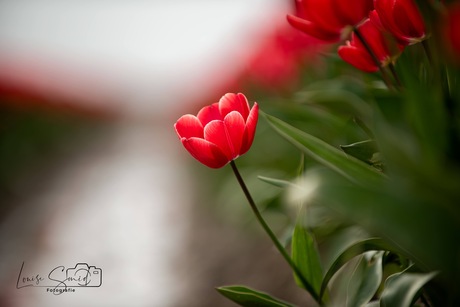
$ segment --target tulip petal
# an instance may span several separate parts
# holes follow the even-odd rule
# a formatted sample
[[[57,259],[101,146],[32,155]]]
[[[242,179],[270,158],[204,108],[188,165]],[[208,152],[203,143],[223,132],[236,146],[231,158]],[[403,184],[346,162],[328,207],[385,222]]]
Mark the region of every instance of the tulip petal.
[[[350,45],[346,46],[340,46],[338,50],[338,54],[344,61],[349,63],[357,68],[366,72],[376,72],[379,68],[374,62],[372,58],[367,51]]]
[[[220,149],[226,156],[228,160],[232,160],[236,157],[230,141],[224,122],[218,120],[214,120],[207,124],[204,129],[204,139],[218,146]]]
[[[196,117],[192,115],[183,115],[174,125],[176,132],[187,151],[197,160],[208,167],[215,168],[219,168],[238,157],[242,153],[246,152],[252,144],[256,127],[258,116],[258,106],[256,102],[253,108],[249,110],[249,104],[246,98],[242,93],[236,94],[227,94],[223,96],[219,102],[206,107],[202,108]]]
[[[375,10],[369,13],[372,20],[370,18],[361,24],[357,29],[361,35],[361,37],[365,39],[367,44],[373,51],[375,55],[379,58],[379,54],[388,54],[385,50],[385,46],[383,46],[384,42],[382,39],[382,31],[378,27],[379,21],[379,17]],[[360,38],[353,33],[352,38],[352,44],[357,47],[361,49],[365,49],[365,45],[363,43]]]
[[[195,116],[188,114],[187,114],[178,119],[174,126],[174,127],[179,138],[180,139],[185,138],[189,138],[194,137],[203,138],[204,134],[203,133],[203,127],[199,119]]]
[[[300,16],[316,25],[325,31],[330,32],[336,32],[340,33],[342,28],[348,24],[342,21],[340,17],[336,13],[334,9],[336,5],[337,0],[302,0],[301,3],[303,7],[302,11],[303,11],[304,16]],[[356,9],[354,5],[352,9]]]
[[[383,25],[380,17],[377,11],[375,10],[370,12],[369,17],[370,23],[367,22],[360,27],[367,31],[363,35],[373,38],[371,41],[373,44],[372,48],[378,50],[377,55],[380,61],[385,61],[388,57],[397,55],[402,52],[407,42],[402,45],[400,40],[387,30]]]
[[[225,116],[224,122],[232,153],[232,160],[239,156],[242,144],[245,131],[245,122],[241,114],[236,111],[232,111]]]
[[[338,31],[331,32],[317,26],[317,24],[311,22],[293,15],[287,15],[287,19],[290,24],[295,28],[305,33],[323,41],[330,42],[335,42],[340,40],[340,32]]]
[[[216,145],[210,142],[200,138],[194,138],[182,138],[181,140],[183,145],[190,154],[197,160],[203,164],[211,168],[218,168],[222,167],[227,164],[230,160],[226,156]]]
[[[218,103],[214,103],[209,106],[203,107],[198,113],[197,117],[201,122],[204,128],[209,122],[210,122],[214,120],[223,120],[223,116],[221,116],[221,114],[219,110],[219,105]]]
[[[236,94],[232,93],[227,93],[220,99],[219,104],[219,109],[222,116],[225,117],[229,113],[233,111],[237,111],[242,115],[244,120],[246,120],[249,113],[249,104],[245,96],[240,93]]]
[[[337,18],[341,20],[342,24],[347,25],[356,25],[366,18],[371,10],[372,10],[374,6],[373,4],[373,0],[354,0],[352,6],[353,4],[353,9],[350,8],[350,0],[341,0],[335,2],[333,8],[335,11]]]
[[[425,27],[423,18],[416,4],[413,0],[374,0],[375,8],[379,15],[383,26],[397,38],[400,43],[411,44],[424,38],[425,34]]]
[[[460,3],[456,3],[449,7],[449,12],[448,17],[443,26],[444,36],[445,42],[449,48],[450,47],[452,52],[455,57],[460,58]]]
[[[399,30],[399,35],[409,41],[422,38],[425,34],[425,27],[422,16],[418,9],[417,5],[412,1],[397,1],[394,7],[393,14],[394,22],[398,24],[396,25]]]
[[[259,107],[257,103],[254,103],[247,120],[244,133],[243,142],[241,147],[240,154],[241,155],[247,152],[251,146],[253,142],[255,134],[257,123],[258,121]]]

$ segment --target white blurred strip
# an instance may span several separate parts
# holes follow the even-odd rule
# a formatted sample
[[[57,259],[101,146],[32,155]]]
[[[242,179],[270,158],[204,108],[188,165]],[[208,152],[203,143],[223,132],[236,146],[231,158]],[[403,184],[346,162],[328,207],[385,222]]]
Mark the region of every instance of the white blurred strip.
[[[77,288],[76,292],[56,296],[46,292],[46,288],[29,287],[15,290],[16,279],[4,280],[4,292],[8,297],[8,306],[14,307],[29,306],[45,307],[54,306],[98,306],[102,307],[147,306],[184,306],[184,285],[195,282],[177,271],[178,264],[186,260],[185,238],[193,199],[190,182],[181,162],[176,159],[179,145],[172,130],[165,133],[157,126],[123,123],[114,133],[106,135],[106,139],[93,148],[87,148],[70,159],[47,184],[48,188],[43,194],[36,195],[26,204],[16,210],[1,227],[0,237],[5,247],[0,254],[2,258],[1,276],[18,276],[22,261],[26,261],[27,272],[45,273],[60,265],[74,267],[76,263],[84,262],[102,269],[102,286],[98,288]],[[32,208],[39,208],[40,214],[31,214]],[[19,226],[23,235],[17,235]]]
[[[165,103],[182,103],[203,91],[209,91],[235,77],[248,54],[258,41],[258,33],[265,27],[272,27],[274,12],[287,11],[287,1],[277,0],[214,1],[127,1],[35,0],[31,1],[3,0],[0,4],[0,68],[3,54],[29,58],[55,64],[65,71],[59,76],[76,72],[89,78],[102,78],[103,90],[113,91],[106,96],[116,96],[119,101],[112,102],[118,107],[137,114],[147,112],[163,112]],[[67,82],[58,76],[53,76],[53,83]]]

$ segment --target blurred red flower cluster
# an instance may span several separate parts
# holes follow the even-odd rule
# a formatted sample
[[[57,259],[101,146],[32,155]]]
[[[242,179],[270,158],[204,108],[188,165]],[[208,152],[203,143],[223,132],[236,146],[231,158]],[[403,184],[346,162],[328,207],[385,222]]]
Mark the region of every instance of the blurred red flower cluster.
[[[317,55],[324,48],[325,44],[319,40],[311,36],[300,32],[294,29],[287,24],[283,23],[282,25],[274,29],[261,43],[253,54],[249,59],[246,68],[243,73],[243,79],[248,81],[253,84],[271,90],[285,89],[297,82],[303,64],[308,65],[314,63]]]
[[[336,42],[348,36],[349,32],[352,32],[350,40],[338,48],[338,55],[345,61],[359,69],[368,72],[375,72],[380,68],[394,62],[405,46],[423,41],[427,35],[423,18],[414,0],[362,0],[350,2],[343,0],[297,0],[297,16],[288,15],[287,19],[292,26],[310,35],[326,42]]]

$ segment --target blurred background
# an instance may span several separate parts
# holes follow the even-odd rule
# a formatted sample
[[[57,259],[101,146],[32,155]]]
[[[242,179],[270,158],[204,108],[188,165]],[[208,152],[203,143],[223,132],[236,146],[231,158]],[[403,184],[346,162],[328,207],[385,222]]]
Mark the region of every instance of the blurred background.
[[[125,0],[0,0],[0,306],[235,306],[216,292],[214,288],[223,285],[244,284],[301,305],[308,304],[310,298],[294,284],[290,271],[252,217],[242,194],[228,192],[238,187],[235,179],[225,180],[230,169],[210,170],[193,160],[178,141],[173,128],[174,121],[185,113],[196,114],[201,107],[217,101],[226,92],[244,91],[249,100],[269,109],[270,97],[282,97],[300,84],[300,71],[315,62],[313,69],[321,70],[321,62],[315,58],[320,48],[314,40],[289,28],[284,17],[294,9],[290,0],[197,1]],[[76,292],[56,296],[39,287],[16,288],[19,272],[24,261],[23,276],[49,273],[56,266],[74,267],[78,263],[87,263],[102,270],[102,286],[98,288],[77,288]],[[267,207],[279,192],[257,181],[258,167],[254,161],[273,165],[280,153],[256,141],[246,163],[241,157],[242,171],[259,203]],[[275,209],[265,213],[278,234],[282,234],[289,217]],[[267,133],[262,122],[257,133],[261,137]],[[280,170],[265,169],[263,176]]]

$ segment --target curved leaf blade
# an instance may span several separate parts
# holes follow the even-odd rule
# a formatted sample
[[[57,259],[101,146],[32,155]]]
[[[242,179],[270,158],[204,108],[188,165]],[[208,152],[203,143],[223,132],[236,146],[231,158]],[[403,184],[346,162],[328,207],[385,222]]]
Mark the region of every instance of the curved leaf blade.
[[[355,268],[348,284],[347,298],[347,302],[346,306],[364,306],[373,298],[381,283],[383,274],[383,264],[382,266],[384,251],[370,251],[363,254],[363,255]]]
[[[263,176],[258,176],[258,179],[264,182],[280,188],[293,187],[297,186],[293,183],[289,181],[281,179],[274,178]]]
[[[340,147],[343,151],[349,155],[354,157],[368,164],[370,164],[375,153],[378,152],[375,141],[371,140],[364,140],[366,141],[357,142],[352,144],[346,145],[340,145]]]
[[[368,251],[380,251],[378,250],[392,251],[398,253],[390,244],[386,243],[383,239],[377,238],[371,238],[369,239],[363,240],[353,244],[345,249],[334,261],[330,267],[327,271],[325,275],[321,286],[320,297],[323,296],[331,279],[340,268],[346,263],[353,258],[359,255]]]
[[[300,225],[296,225],[292,239],[292,259],[303,275],[312,287],[314,292],[313,296],[317,298],[320,291],[323,273],[319,253],[312,235],[309,231]],[[294,273],[296,283],[300,287],[304,288],[303,284]]]
[[[356,183],[362,186],[373,187],[381,186],[386,175],[384,175],[365,163],[351,156],[347,156],[344,152],[313,136],[298,129],[270,115],[264,114],[268,122],[274,130],[301,150],[315,160],[342,175],[351,181]]]
[[[294,305],[278,299],[272,297],[266,293],[257,291],[243,286],[224,286],[224,287],[215,288],[219,293],[241,306],[248,307],[294,307]]]
[[[387,278],[385,283],[385,287],[380,300],[380,306],[385,307],[410,307],[420,289],[437,274],[437,272],[423,273],[412,273],[402,272],[394,274]]]

